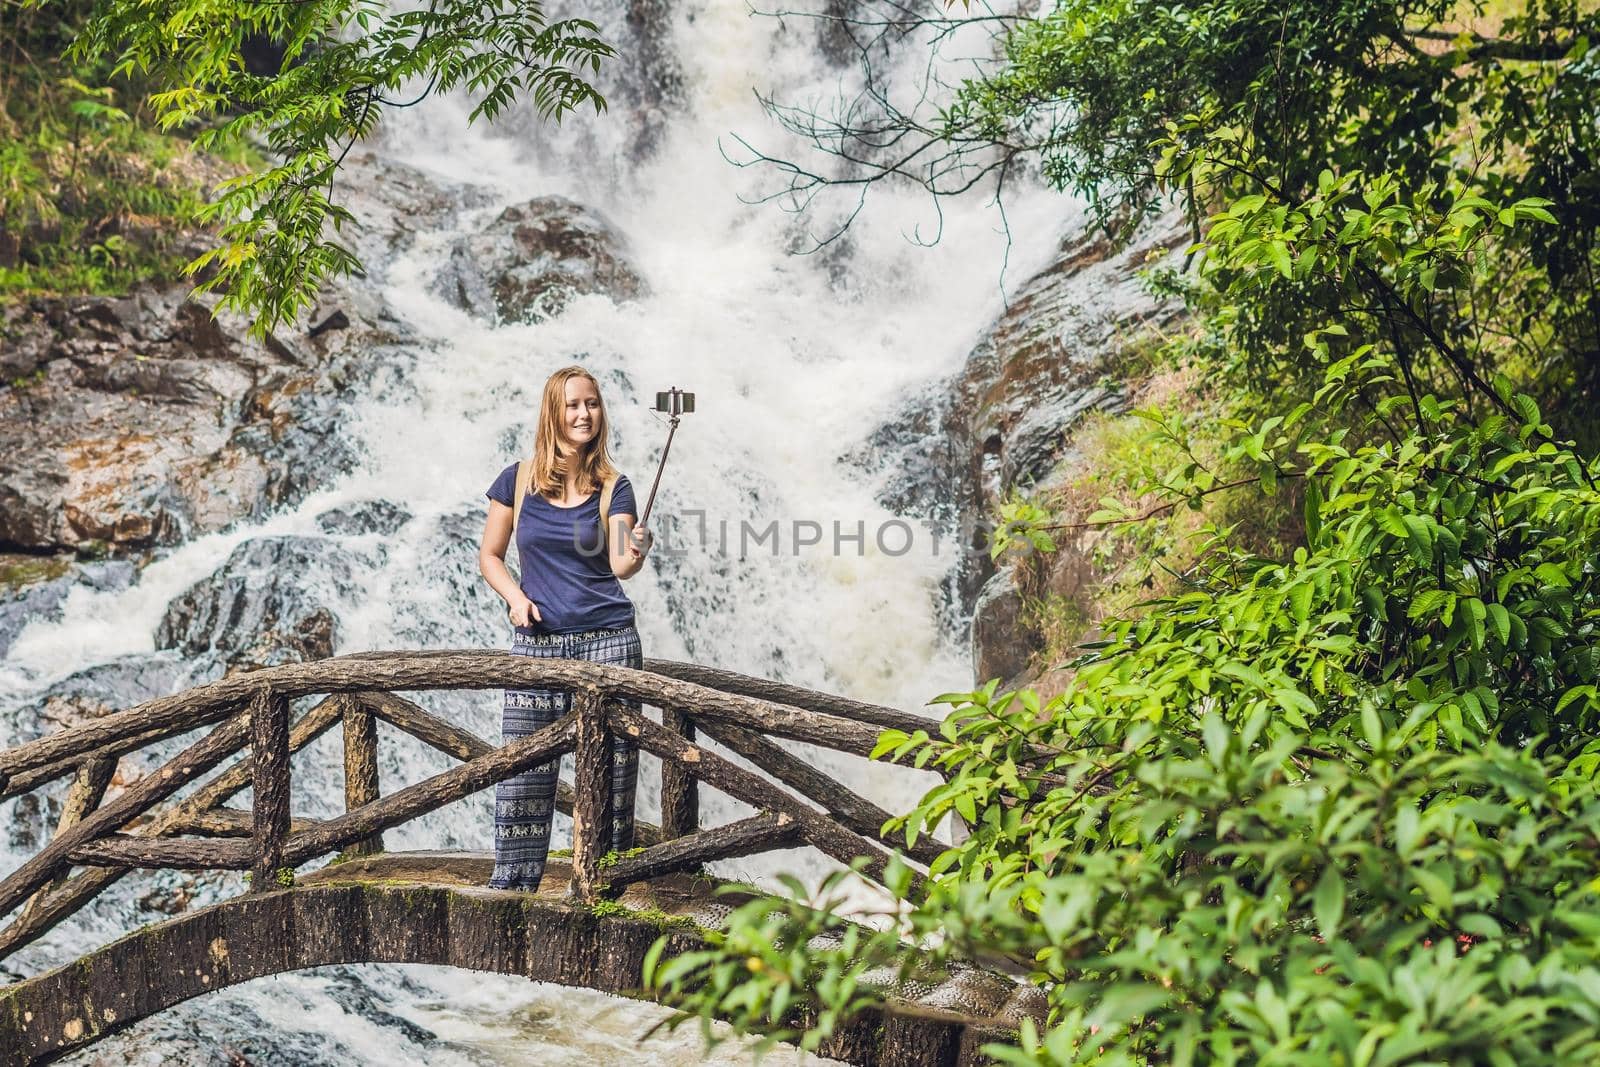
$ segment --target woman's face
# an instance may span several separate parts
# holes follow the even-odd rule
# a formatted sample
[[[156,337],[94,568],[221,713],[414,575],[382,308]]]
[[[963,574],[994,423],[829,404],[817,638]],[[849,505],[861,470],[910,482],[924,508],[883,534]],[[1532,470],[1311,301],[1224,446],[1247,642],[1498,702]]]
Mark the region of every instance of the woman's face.
[[[562,433],[566,443],[575,449],[580,449],[594,439],[600,422],[601,402],[597,389],[591,381],[582,377],[573,377],[565,383],[565,400],[561,420]]]

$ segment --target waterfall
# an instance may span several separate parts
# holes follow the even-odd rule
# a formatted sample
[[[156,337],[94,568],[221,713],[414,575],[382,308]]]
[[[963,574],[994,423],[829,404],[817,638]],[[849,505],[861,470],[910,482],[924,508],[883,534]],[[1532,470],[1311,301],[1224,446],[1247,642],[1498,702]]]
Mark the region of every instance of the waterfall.
[[[403,163],[461,197],[448,226],[420,232],[398,257],[367,263],[373,282],[410,331],[406,354],[381,372],[345,426],[363,456],[357,470],[269,520],[192,540],[146,566],[127,589],[74,588],[59,619],[31,624],[0,664],[0,745],[16,743],[15,715],[68,675],[87,670],[121,706],[219,674],[219,661],[155,649],[167,605],[256,539],[289,537],[317,566],[235,575],[247,583],[289,584],[337,618],[336,651],[507,645],[504,611],[477,575],[475,552],[490,481],[529,448],[541,385],[552,369],[577,361],[597,376],[612,419],[614,457],[644,497],[666,428],[649,407],[655,391],[678,385],[699,398],[676,436],[652,521],[664,541],[639,576],[628,582],[647,656],[705,663],[907,708],[970,683],[965,637],[939,616],[937,591],[959,549],[925,525],[879,506],[882,474],[841,460],[906,403],[959,368],[978,334],[1002,308],[1001,263],[1015,282],[1047,259],[1067,219],[1059,195],[1019,187],[1007,205],[1012,244],[980,198],[945,204],[940,244],[919,248],[908,235],[929,232],[936,210],[923,192],[878,186],[845,238],[818,256],[790,254],[805,232],[826,233],[853,205],[853,193],[824,198],[808,216],[749,202],[774,188],[771,170],[730,166],[737,133],[777,155],[805,156],[760,110],[753,88],[820,103],[850,90],[857,74],[828,60],[809,21],[752,16],[741,0],[687,0],[645,19],[615,6],[600,19],[624,50],[606,84],[613,112],[548,128],[522,113],[468,128],[464,101],[443,97],[385,120],[371,167]],[[687,1064],[701,1062],[693,1030],[634,1044],[660,1011],[609,997],[442,969],[370,966],[281,976],[210,994],[115,1037],[66,1063],[269,1062],[308,1064]],[[494,326],[442,297],[435,282],[453,244],[516,202],[563,195],[603,214],[623,237],[647,292],[632,302],[581,295],[554,320]],[[175,894],[201,905],[238,891],[236,875],[134,874],[89,910],[9,962],[33,974],[163,915],[150,909]],[[389,848],[491,848],[488,793],[387,833]],[[337,737],[326,736],[295,758],[296,811],[329,816],[343,807]],[[905,807],[932,779],[819,753],[826,768],[886,808]],[[447,758],[386,734],[380,759],[384,792],[448,767]],[[498,694],[429,694],[425,704],[484,737],[498,737]],[[808,849],[720,865],[718,871],[760,880],[783,868],[816,878],[827,866]],[[894,76],[910,93],[926,59],[925,43],[908,48]],[[990,47],[980,32],[944,43],[949,65]],[[0,870],[16,867],[37,845],[0,838]],[[0,806],[0,823],[49,828],[42,813]],[[641,817],[654,818],[654,762],[641,767]],[[708,793],[704,817],[722,822],[743,809]],[[731,1048],[712,1062],[748,1063],[748,1053]]]

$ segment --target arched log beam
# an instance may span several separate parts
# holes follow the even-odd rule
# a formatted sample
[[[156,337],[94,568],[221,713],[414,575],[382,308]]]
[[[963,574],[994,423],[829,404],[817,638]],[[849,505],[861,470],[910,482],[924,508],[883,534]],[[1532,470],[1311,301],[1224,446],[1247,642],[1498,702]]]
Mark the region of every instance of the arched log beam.
[[[125,791],[74,826],[57,834],[47,846],[0,882],[0,915],[5,915],[69,866],[69,854],[81,845],[115,831],[144,810],[166,799],[192,780],[208,772],[243,745],[250,736],[250,717],[242,712],[184,750],[160,770],[130,785]]]
[[[442,965],[514,975],[612,993],[637,994],[644,954],[664,932],[670,954],[701,947],[694,903],[710,899],[710,888],[681,878],[664,887],[636,887],[622,899],[624,910],[605,915],[550,896],[439,884],[403,884],[382,876],[387,856],[341,863],[316,884],[240,897],[140,930],[61,969],[0,989],[0,1047],[18,1067],[42,1065],[197,995],[268,975],[333,964],[386,963]],[[955,1067],[986,1062],[977,1051],[987,1042],[1013,1039],[1020,1016],[1038,1011],[1029,989],[982,971],[956,975],[933,995],[969,1008],[968,1014],[901,1001],[856,1017],[818,1052],[866,1067]],[[337,881],[345,868],[369,865],[376,881]],[[662,925],[661,908],[691,920]],[[546,881],[565,882],[564,873],[553,866]]]
[[[737,822],[684,835],[647,848],[636,854],[626,855],[598,871],[601,878],[612,891],[639,881],[666,875],[698,870],[704,863],[742,857],[802,843],[797,824],[787,815],[762,813]]]
[[[796,823],[800,836],[809,844],[844,865],[864,859],[861,874],[882,884],[890,855],[875,842],[838,824],[834,819],[784,792],[761,775],[748,771],[625,708],[613,707],[607,715],[615,732],[636,741],[641,749],[663,759],[694,766],[692,773],[703,782],[764,812],[787,815]],[[913,871],[910,880],[914,886],[923,882],[923,876]]]
[[[812,765],[756,733],[726,724],[719,723],[705,727],[708,736],[797,792],[821,805],[825,811],[847,828],[899,851],[925,866],[931,864],[948,846],[927,834],[908,848],[902,839],[892,839],[882,834],[882,827],[891,817],[890,813],[855,793]]]

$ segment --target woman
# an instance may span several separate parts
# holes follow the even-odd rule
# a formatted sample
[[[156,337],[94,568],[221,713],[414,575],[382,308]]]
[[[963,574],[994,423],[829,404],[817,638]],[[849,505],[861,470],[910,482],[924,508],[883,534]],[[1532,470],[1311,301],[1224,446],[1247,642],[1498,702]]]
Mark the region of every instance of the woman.
[[[648,530],[636,523],[636,501],[630,482],[615,470],[607,453],[608,423],[596,380],[579,366],[571,366],[553,373],[545,385],[532,458],[503,470],[486,494],[491,502],[478,554],[481,573],[506,603],[515,632],[513,653],[542,658],[573,658],[636,668],[642,667],[642,649],[634,621],[634,608],[618,581],[636,575],[652,542]],[[490,886],[537,890],[546,863],[560,761],[556,759],[497,784],[495,823],[496,863]],[[571,694],[558,689],[505,690],[502,723],[503,741],[527,736],[563,716],[571,707]],[[619,852],[632,847],[637,748],[617,739],[613,747],[611,847]],[[514,533],[520,562],[520,582],[510,575],[503,558]],[[609,495],[608,537],[601,537],[601,503]]]

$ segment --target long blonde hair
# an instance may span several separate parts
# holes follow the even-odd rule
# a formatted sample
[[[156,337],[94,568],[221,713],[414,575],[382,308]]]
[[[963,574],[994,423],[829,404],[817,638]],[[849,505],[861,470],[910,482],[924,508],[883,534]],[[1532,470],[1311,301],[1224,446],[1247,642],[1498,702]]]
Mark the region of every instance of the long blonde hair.
[[[617,476],[608,452],[609,426],[605,403],[597,381],[580,366],[572,365],[553,372],[545,384],[534,446],[531,484],[541,495],[560,495],[564,492],[566,476],[574,457],[561,456],[557,445],[563,441],[562,420],[565,404],[565,386],[573,378],[587,379],[600,397],[598,417],[595,433],[575,456],[575,480],[580,491],[598,492],[606,480]]]

